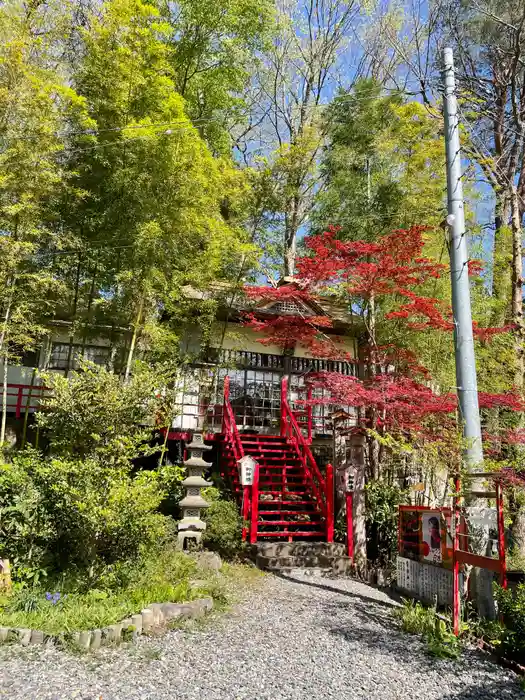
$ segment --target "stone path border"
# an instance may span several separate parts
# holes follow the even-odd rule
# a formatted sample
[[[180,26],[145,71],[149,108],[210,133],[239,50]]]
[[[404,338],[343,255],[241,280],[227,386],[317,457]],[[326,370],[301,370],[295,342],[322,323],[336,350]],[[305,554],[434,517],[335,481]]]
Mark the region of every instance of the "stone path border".
[[[105,645],[117,644],[126,639],[133,639],[142,634],[147,634],[163,626],[167,623],[179,620],[197,619],[202,617],[213,609],[213,599],[208,597],[184,603],[154,603],[143,609],[140,613],[124,619],[119,623],[100,629],[86,631],[57,634],[50,634],[42,631],[25,628],[18,628],[0,627],[0,644],[12,642],[27,646],[35,644],[51,644],[65,639],[83,651],[93,651]]]

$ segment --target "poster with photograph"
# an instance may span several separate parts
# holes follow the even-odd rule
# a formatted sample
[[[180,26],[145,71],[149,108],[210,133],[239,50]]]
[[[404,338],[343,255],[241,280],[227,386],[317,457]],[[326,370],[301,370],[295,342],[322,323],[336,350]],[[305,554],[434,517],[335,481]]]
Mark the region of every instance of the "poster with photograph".
[[[399,553],[401,557],[432,564],[441,567],[452,568],[453,544],[451,536],[452,530],[452,515],[450,509],[446,508],[440,509],[428,509],[420,507],[400,506],[399,511]]]
[[[443,564],[442,547],[442,536],[443,536],[439,512],[422,512],[422,559],[433,564]]]

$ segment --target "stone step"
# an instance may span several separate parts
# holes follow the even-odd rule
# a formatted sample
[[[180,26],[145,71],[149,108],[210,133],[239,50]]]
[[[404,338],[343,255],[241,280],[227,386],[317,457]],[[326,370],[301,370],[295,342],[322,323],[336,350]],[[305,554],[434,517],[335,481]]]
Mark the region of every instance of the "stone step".
[[[288,568],[276,570],[275,569],[275,573],[283,574],[288,576],[299,577],[308,577],[312,576],[323,577],[329,577],[333,576],[333,572],[332,568],[328,567],[317,567],[303,568],[298,567],[294,568]]]
[[[349,557],[343,556],[332,556],[321,554],[317,555],[267,557],[258,555],[256,559],[256,565],[261,569],[274,572],[287,573],[291,572],[304,571],[310,572],[314,574],[321,571],[325,571],[334,576],[345,576],[351,574],[353,567],[353,562]]]
[[[346,547],[344,543],[310,542],[267,542],[258,544],[257,551],[257,555],[268,557],[312,556],[317,556],[322,555],[335,557],[336,556],[345,556],[346,552]]]
[[[325,536],[325,531],[301,531],[303,530],[295,531],[290,531],[286,530],[280,531],[270,531],[258,530],[257,536],[261,538],[263,537],[272,538],[278,538],[285,537],[289,538],[296,537],[307,538],[314,537],[318,539]]]
[[[331,568],[332,562],[332,558],[324,555],[314,556],[265,557],[259,555],[256,559],[256,563],[259,568],[267,570],[278,570],[296,568]]]

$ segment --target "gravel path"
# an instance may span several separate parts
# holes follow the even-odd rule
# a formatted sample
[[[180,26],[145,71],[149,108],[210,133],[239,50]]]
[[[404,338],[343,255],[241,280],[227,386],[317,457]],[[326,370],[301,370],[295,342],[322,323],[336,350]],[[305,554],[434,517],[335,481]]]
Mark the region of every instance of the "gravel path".
[[[54,649],[3,647],[0,651],[0,697],[12,700],[60,700],[64,699],[101,700],[326,700],[508,700],[525,697],[521,692],[516,677],[473,652],[466,653],[460,661],[433,660],[424,654],[421,640],[398,632],[391,615],[392,602],[385,594],[355,581],[296,577],[287,579],[268,576],[255,592],[233,611],[192,630],[171,631],[160,637],[139,640],[138,646],[101,651],[94,657],[76,657]]]

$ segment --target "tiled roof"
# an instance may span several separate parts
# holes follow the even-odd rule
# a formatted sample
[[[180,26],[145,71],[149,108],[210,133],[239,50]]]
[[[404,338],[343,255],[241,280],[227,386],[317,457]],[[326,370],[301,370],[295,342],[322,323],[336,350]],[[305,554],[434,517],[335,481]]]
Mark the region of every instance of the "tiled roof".
[[[249,311],[256,311],[258,304],[247,298],[240,287],[236,289],[230,284],[218,282],[211,285],[205,290],[200,290],[187,286],[182,289],[183,294],[189,299],[200,300],[216,299],[224,310],[229,309],[234,312]],[[322,312],[338,324],[345,325],[359,324],[361,320],[336,299],[324,296],[316,298],[316,308],[311,309],[317,316]],[[279,313],[279,310],[272,312],[272,304],[264,304],[264,314]]]

